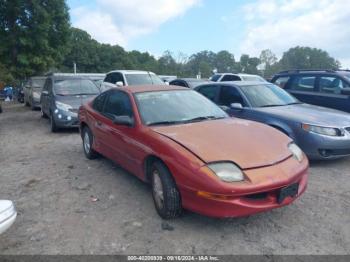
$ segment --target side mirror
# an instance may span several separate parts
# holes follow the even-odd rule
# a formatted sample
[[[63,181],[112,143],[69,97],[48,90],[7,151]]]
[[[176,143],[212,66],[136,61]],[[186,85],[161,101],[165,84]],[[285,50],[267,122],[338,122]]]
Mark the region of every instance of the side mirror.
[[[341,89],[341,94],[344,95],[350,95],[350,88],[345,88]]]
[[[41,93],[44,95],[48,95],[49,94],[47,90],[43,90]]]
[[[233,103],[229,106],[233,109],[242,109],[243,107],[241,103]]]
[[[128,116],[114,116],[113,123],[117,125],[132,126],[134,125],[134,121],[133,118],[132,118]]]
[[[125,85],[124,84],[122,81],[118,81],[115,83],[117,87],[121,87]]]

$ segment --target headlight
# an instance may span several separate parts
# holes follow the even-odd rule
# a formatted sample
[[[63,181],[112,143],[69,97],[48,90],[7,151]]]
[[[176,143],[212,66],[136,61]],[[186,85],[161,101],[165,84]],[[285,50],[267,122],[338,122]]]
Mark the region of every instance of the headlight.
[[[336,128],[326,127],[315,126],[307,124],[302,124],[302,128],[306,131],[315,133],[328,136],[342,136],[342,134],[341,130]]]
[[[295,158],[300,162],[302,162],[303,158],[303,153],[301,149],[294,143],[290,143],[288,146],[289,149]]]
[[[220,162],[222,163],[217,163],[209,164],[208,166],[222,181],[229,182],[235,182],[242,181],[244,180],[244,176],[240,168],[230,162]]]
[[[69,105],[67,104],[65,104],[61,102],[56,101],[55,103],[58,110],[59,109],[65,111],[70,111],[68,110],[73,108]]]
[[[33,92],[33,98],[38,99],[40,99],[40,94],[36,92]]]

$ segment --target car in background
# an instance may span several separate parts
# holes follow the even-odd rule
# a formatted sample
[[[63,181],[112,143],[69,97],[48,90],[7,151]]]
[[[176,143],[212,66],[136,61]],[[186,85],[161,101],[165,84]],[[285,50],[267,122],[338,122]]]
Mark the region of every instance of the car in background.
[[[267,82],[265,79],[258,75],[248,74],[244,74],[240,73],[236,74],[232,73],[218,73],[209,78],[210,81],[217,82],[239,81],[250,81],[263,82]]]
[[[229,83],[215,83],[197,87],[196,90],[223,108],[229,115],[240,118],[260,122],[271,126],[284,133],[294,140],[311,159],[327,159],[338,158],[350,155],[350,115],[344,112],[322,107],[302,103],[285,91],[277,86],[270,83],[252,82],[231,82]]]
[[[339,110],[345,111],[350,113],[350,70],[291,70],[280,72],[273,77],[271,81],[285,90],[294,96],[299,100],[306,103],[332,108]]]
[[[180,215],[183,208],[209,216],[218,217],[231,217],[244,216],[277,208],[290,204],[305,191],[307,182],[308,160],[299,147],[287,136],[268,126],[255,122],[231,118],[222,110],[208,99],[191,89],[172,86],[156,86],[135,86],[114,88],[102,93],[92,101],[83,105],[79,110],[80,128],[85,156],[91,160],[100,154],[113,160],[134,175],[151,184],[155,208],[162,218],[169,219]]]
[[[174,80],[168,83],[171,85],[173,85],[185,87],[193,89],[197,86],[200,85],[206,84],[212,82],[210,81],[205,79],[189,78],[179,78]]]
[[[46,78],[45,76],[38,76],[34,77],[30,77],[28,81],[25,84],[23,88],[24,98],[23,98],[25,106],[30,106],[32,110],[34,110],[39,107],[40,107],[40,100],[41,92],[45,82]]]
[[[17,212],[14,205],[12,201],[6,200],[0,200],[0,235],[3,233],[12,226],[15,221],[17,216]]]
[[[158,77],[155,73],[148,71],[126,70],[115,70],[107,73],[105,78],[101,86],[101,90],[104,91],[114,87],[122,86],[153,85],[164,85],[164,81]]]
[[[73,75],[84,77],[90,79],[100,88],[103,81],[106,75],[107,74],[101,73],[77,73]]]
[[[161,78],[159,79],[162,79],[164,83],[168,83],[172,81],[173,80],[177,79],[177,76],[173,75],[157,75]]]
[[[42,117],[49,118],[50,120],[50,128],[52,132],[56,132],[61,128],[79,127],[78,114],[78,110],[81,105],[100,93],[100,89],[96,85],[91,79],[73,74],[62,74],[56,73],[48,76],[42,91],[40,100]]]

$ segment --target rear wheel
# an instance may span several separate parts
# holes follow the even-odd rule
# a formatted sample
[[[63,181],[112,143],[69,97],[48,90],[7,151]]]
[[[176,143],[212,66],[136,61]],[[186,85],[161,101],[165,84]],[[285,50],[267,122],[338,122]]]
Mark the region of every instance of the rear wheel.
[[[94,159],[98,157],[98,153],[92,148],[93,142],[93,136],[91,131],[88,127],[84,127],[82,131],[83,148],[85,155],[88,159]]]
[[[170,219],[178,217],[182,212],[181,198],[175,182],[171,174],[165,165],[161,161],[157,161],[152,164],[151,170],[152,188],[152,193],[155,207],[159,215],[164,219]]]

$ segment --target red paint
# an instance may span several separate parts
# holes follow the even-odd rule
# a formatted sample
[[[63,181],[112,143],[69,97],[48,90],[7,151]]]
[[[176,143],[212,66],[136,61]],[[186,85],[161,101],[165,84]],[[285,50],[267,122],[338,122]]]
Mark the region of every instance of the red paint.
[[[300,182],[298,198],[305,190],[307,183],[308,160],[304,155],[304,160],[300,163],[292,157],[287,147],[291,140],[286,136],[272,128],[255,122],[240,120],[234,118],[208,121],[181,125],[149,127],[142,124],[132,93],[156,90],[175,89],[175,87],[140,86],[142,87],[124,87],[119,89],[129,94],[133,107],[135,123],[133,127],[122,126],[113,124],[111,120],[96,112],[92,107],[92,102],[86,104],[81,107],[79,113],[80,122],[89,126],[94,136],[93,148],[104,156],[113,160],[133,174],[146,182],[145,167],[145,162],[148,156],[155,156],[161,159],[169,169],[175,180],[181,194],[183,208],[209,216],[218,217],[233,217],[249,215],[290,204],[296,199],[286,198],[281,204],[277,204],[276,195],[278,190],[296,182]],[[244,182],[227,183],[222,181],[206,167],[206,164],[215,161],[231,161],[241,167],[246,178]],[[245,197],[254,193],[267,192],[267,197],[262,200],[253,200]],[[197,194],[198,190],[209,194],[223,196],[210,198]]]

